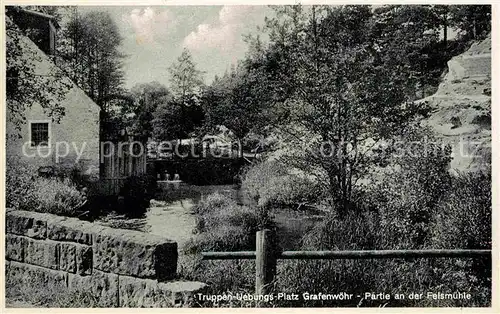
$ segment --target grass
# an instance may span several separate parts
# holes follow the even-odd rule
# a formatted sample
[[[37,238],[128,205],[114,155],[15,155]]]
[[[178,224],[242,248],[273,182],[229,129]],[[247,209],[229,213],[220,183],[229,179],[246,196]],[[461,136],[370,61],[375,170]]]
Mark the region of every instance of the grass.
[[[69,308],[84,308],[99,307],[99,302],[90,292],[82,291],[76,291],[68,292],[67,288],[54,285],[45,285],[41,288],[40,283],[43,279],[38,277],[33,277],[25,276],[19,280],[14,281],[12,278],[8,278],[5,284],[6,286],[6,293],[5,295],[7,304],[19,304],[25,307]]]
[[[313,307],[427,307],[468,307],[489,306],[491,298],[489,288],[473,282],[473,278],[463,271],[463,265],[468,261],[460,260],[452,260],[442,261],[430,259],[406,260],[356,260],[334,261],[283,261],[278,269],[278,277],[275,290],[282,292],[336,293],[344,291],[361,297],[355,297],[351,300],[333,301],[305,301],[295,304],[296,306]],[[470,292],[472,300],[435,300],[424,297],[422,300],[413,300],[408,297],[413,293],[422,293],[426,297],[428,291],[447,293],[451,293],[455,291]],[[372,300],[363,298],[366,292],[390,294],[390,300]],[[295,306],[289,302],[279,302],[276,306]],[[403,294],[406,298],[399,300],[393,298],[397,294]]]
[[[254,281],[253,276],[255,269],[254,262],[249,260],[237,261],[202,261],[199,254],[202,251],[230,251],[253,250],[256,232],[261,225],[265,223],[265,217],[258,211],[249,207],[239,205],[229,197],[215,192],[199,202],[192,210],[197,216],[197,223],[194,236],[185,246],[184,251],[185,255],[179,260],[178,272],[181,277],[190,280],[201,280],[210,285],[206,294],[237,293],[250,293],[253,289]],[[214,303],[206,300],[201,306],[216,307],[252,307],[256,305],[252,302],[240,301]]]

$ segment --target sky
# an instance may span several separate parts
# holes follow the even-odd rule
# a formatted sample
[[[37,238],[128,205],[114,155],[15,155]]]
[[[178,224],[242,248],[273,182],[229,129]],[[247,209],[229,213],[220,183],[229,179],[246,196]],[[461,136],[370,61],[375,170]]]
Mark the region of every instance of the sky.
[[[125,88],[132,88],[135,84],[156,81],[168,87],[169,83],[169,77],[168,68],[180,55],[184,47],[189,49],[199,70],[203,71],[205,83],[209,84],[213,79],[215,75],[221,75],[238,60],[243,58],[247,49],[247,45],[244,41],[244,34],[257,34],[257,26],[264,26],[264,17],[273,15],[273,10],[267,6],[261,5],[229,5],[221,6],[207,5],[203,6],[186,5],[182,6],[79,6],[77,10],[82,13],[95,10],[108,12],[116,23],[123,38],[121,49],[127,56],[124,63],[125,80]],[[449,28],[448,33],[450,39],[456,35],[455,31]]]
[[[257,26],[262,26],[266,15],[272,14],[272,9],[266,6],[228,6],[151,6],[147,7],[127,6],[105,6],[95,7],[83,6],[79,7],[79,13],[95,10],[108,12],[115,21],[123,38],[121,50],[127,55],[124,63],[125,81],[125,87],[130,88],[136,84],[157,81],[167,86],[169,78],[168,68],[180,55],[184,47],[189,49],[199,70],[204,71],[204,78],[206,83],[210,83],[215,75],[224,73],[231,65],[244,56],[247,48],[243,35],[251,33],[257,34]]]

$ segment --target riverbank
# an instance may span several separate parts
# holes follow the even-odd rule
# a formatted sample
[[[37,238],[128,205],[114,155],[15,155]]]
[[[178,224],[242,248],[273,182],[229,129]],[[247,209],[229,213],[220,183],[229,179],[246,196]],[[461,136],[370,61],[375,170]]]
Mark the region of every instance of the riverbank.
[[[100,224],[117,228],[136,230],[166,237],[177,242],[181,250],[187,242],[191,240],[196,230],[197,218],[192,208],[211,195],[216,194],[224,196],[233,201],[238,205],[244,205],[249,203],[241,189],[236,185],[219,185],[199,186],[182,183],[160,183],[155,199],[150,201],[150,205],[142,218],[128,218],[124,215],[119,215],[111,213],[96,220]],[[270,213],[276,224],[282,244],[285,249],[297,249],[303,235],[307,233],[314,225],[323,219],[323,215],[309,211],[295,211],[288,209],[274,209]]]

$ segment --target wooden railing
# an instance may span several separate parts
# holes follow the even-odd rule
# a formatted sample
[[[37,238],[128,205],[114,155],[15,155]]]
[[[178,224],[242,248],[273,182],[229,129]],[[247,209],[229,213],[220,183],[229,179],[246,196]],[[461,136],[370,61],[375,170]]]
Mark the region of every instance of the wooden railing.
[[[491,250],[476,249],[474,250],[449,250],[445,249],[429,250],[363,250],[341,251],[286,251],[280,252],[274,244],[274,233],[270,230],[266,229],[257,232],[256,237],[256,251],[224,252],[202,252],[202,256],[204,260],[222,260],[245,259],[256,259],[256,271],[255,294],[267,294],[271,283],[275,279],[277,262],[278,259],[327,259],[331,260],[338,259],[366,259],[399,258],[403,259],[412,258],[464,258],[491,257]]]

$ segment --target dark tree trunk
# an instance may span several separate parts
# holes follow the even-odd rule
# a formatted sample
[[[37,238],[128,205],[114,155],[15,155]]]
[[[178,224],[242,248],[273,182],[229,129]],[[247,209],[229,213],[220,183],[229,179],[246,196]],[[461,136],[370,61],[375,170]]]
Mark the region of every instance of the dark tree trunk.
[[[443,39],[445,51],[447,48],[447,36],[448,22],[445,16],[443,27]]]

